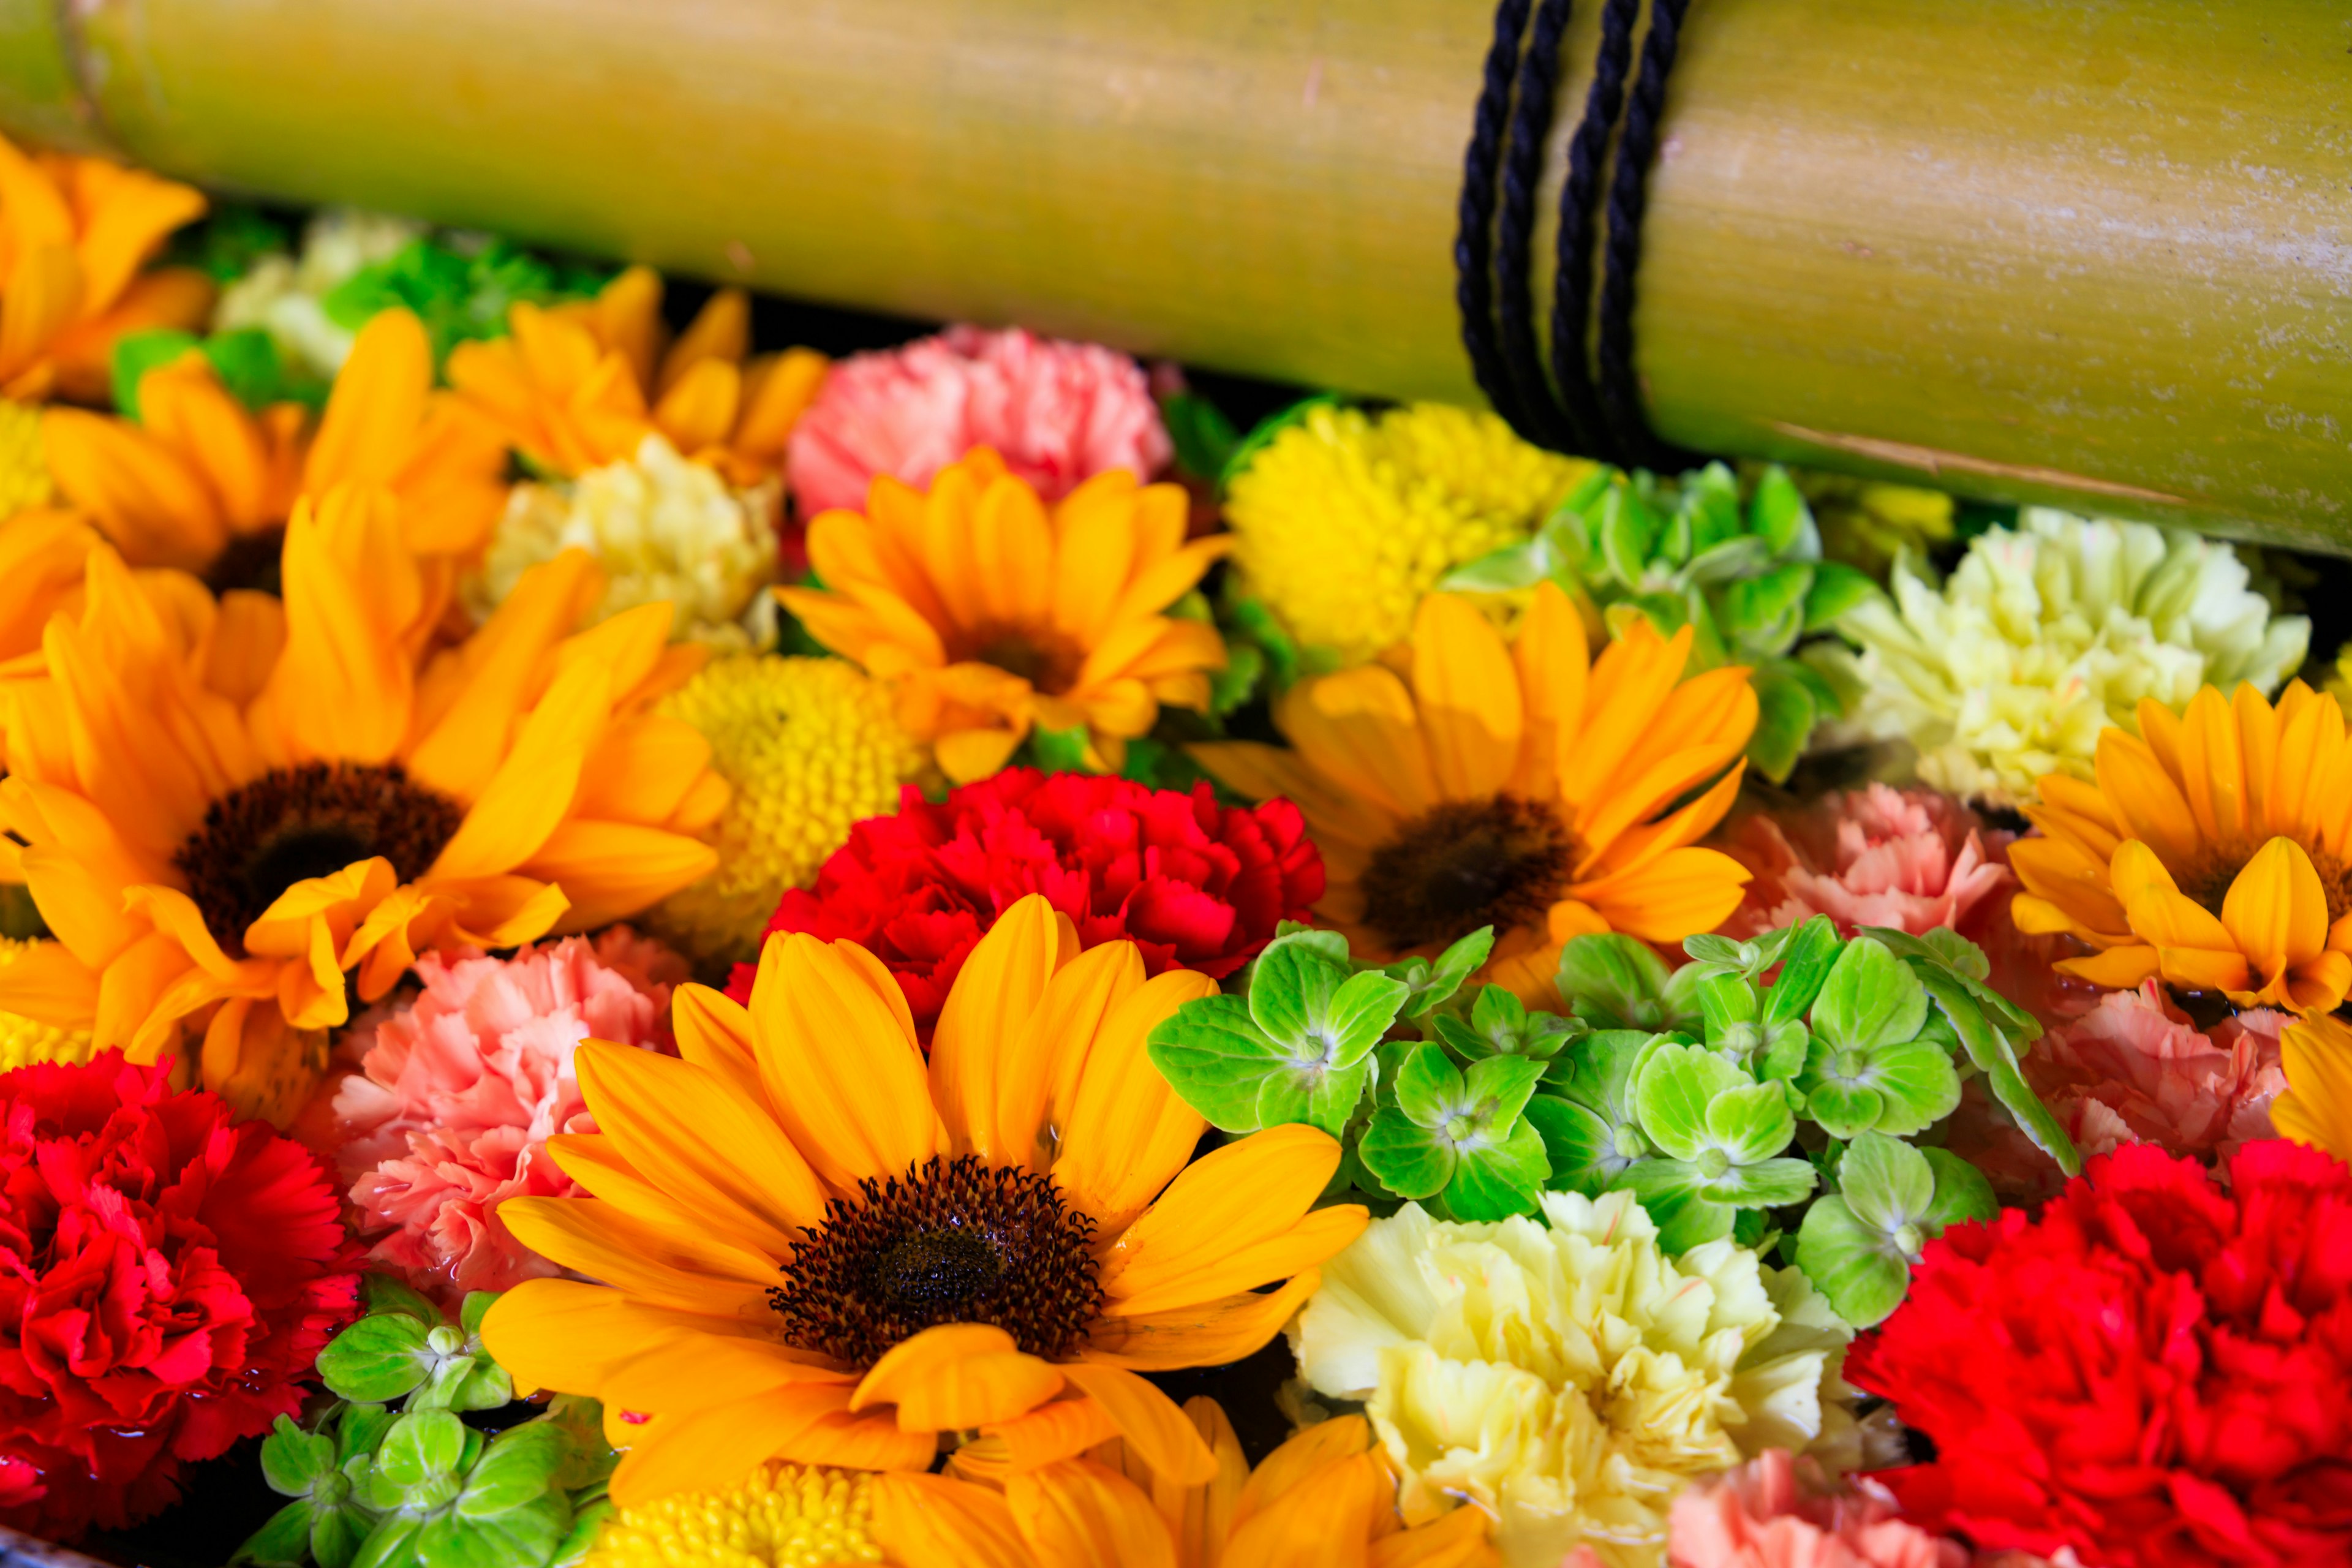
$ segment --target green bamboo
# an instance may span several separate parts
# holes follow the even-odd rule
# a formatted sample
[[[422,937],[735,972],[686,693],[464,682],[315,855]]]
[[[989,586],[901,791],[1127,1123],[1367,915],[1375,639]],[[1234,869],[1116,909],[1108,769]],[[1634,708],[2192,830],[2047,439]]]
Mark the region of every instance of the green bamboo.
[[[1492,16],[1488,0],[0,0],[0,125],[34,139],[78,138],[216,187],[375,205],[845,304],[924,316],[1019,321],[1219,367],[1390,395],[1473,398],[1456,333],[1450,259],[1459,163]],[[1927,473],[1961,490],[2246,530],[2303,545],[2352,547],[2352,14],[2324,0],[1696,0],[1673,88],[1645,232],[1635,339],[1655,425],[1685,445],[1890,475]],[[1584,0],[1570,28],[1563,100],[1580,102],[1598,5]]]

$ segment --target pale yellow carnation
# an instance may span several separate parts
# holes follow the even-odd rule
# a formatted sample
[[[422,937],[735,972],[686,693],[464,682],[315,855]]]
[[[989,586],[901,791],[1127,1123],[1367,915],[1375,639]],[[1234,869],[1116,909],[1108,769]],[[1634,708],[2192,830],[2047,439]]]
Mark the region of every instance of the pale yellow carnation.
[[[305,227],[299,257],[268,254],[222,289],[212,325],[216,331],[257,328],[268,334],[289,364],[305,367],[319,381],[331,381],[351,352],[356,331],[327,317],[324,297],[366,267],[393,258],[428,231],[424,224],[410,219],[350,208],[330,208],[316,214]]]
[[[659,434],[647,434],[634,459],[593,468],[565,483],[516,485],[478,572],[464,585],[467,606],[484,620],[530,568],[573,546],[589,551],[604,568],[609,586],[591,619],[599,620],[640,605],[665,600],[674,606],[673,637],[728,649],[749,649],[772,634],[772,597],[764,592],[777,570],[776,495],[771,486],[750,491],[732,489],[712,468],[686,459]]]
[[[2179,709],[2206,683],[2228,692],[2243,680],[2268,696],[2304,659],[2310,626],[2303,616],[2273,617],[2231,546],[2183,531],[2028,508],[2016,530],[1988,530],[1940,590],[1905,563],[1895,568],[1892,602],[1868,602],[1848,615],[1838,628],[1859,650],[1828,645],[1806,652],[1849,695],[1849,721],[1822,740],[1906,740],[1916,752],[1918,776],[1940,790],[2004,806],[2032,803],[2039,778],[2053,772],[2089,778],[2099,731],[2115,724],[2137,731],[2136,709],[2144,698]]]
[[[1663,1561],[1671,1499],[1688,1478],[1728,1468],[1768,1447],[1815,1452],[1833,1469],[1856,1460],[1860,1441],[1840,1373],[1848,1331],[1798,1270],[1766,1268],[1753,1251],[1724,1239],[1672,1258],[1658,1247],[1657,1229],[1630,1193],[1544,1194],[1544,1218],[1472,1224],[1441,1222],[1410,1203],[1324,1267],[1321,1285],[1290,1330],[1303,1378],[1324,1397],[1361,1401],[1400,1475],[1399,1503],[1408,1522],[1420,1523],[1466,1501],[1495,1520],[1494,1542],[1511,1568],[1553,1568],[1580,1545],[1590,1545],[1609,1568],[1656,1568]]]

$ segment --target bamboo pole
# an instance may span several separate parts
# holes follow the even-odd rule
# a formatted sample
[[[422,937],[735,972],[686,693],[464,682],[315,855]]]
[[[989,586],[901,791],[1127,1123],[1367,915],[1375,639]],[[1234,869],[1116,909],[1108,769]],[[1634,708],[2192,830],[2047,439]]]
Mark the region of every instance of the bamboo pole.
[[[1013,321],[1247,373],[1399,396],[1473,397],[1456,333],[1449,262],[1458,168],[1492,14],[1486,0],[0,0],[0,126],[40,141],[77,140],[204,183],[301,201],[351,201],[841,303],[929,317]],[[2332,0],[1696,0],[1675,74],[1645,234],[1635,340],[1656,426],[1683,444],[1891,475],[1927,473],[1961,490],[2230,527],[2301,543],[2352,550],[2352,13]],[[1570,30],[1562,103],[1580,104],[1598,26],[1586,0]]]

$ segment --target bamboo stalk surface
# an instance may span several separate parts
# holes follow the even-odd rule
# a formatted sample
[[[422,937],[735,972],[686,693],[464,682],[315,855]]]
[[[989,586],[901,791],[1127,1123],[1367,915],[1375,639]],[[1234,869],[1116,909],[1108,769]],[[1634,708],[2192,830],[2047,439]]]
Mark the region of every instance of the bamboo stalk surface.
[[[79,142],[210,184],[299,201],[350,201],[840,303],[928,317],[1013,321],[1243,372],[1388,395],[1474,399],[1454,313],[1450,252],[1460,163],[1493,11],[1476,0],[0,0],[0,126],[37,141]],[[1889,475],[1931,474],[1953,488],[2352,549],[2352,9],[2330,0],[1695,0],[1673,86],[1643,240],[1635,342],[1655,426],[1686,446]],[[1595,48],[1597,4],[1584,0],[1570,28],[1557,142],[1564,140]]]

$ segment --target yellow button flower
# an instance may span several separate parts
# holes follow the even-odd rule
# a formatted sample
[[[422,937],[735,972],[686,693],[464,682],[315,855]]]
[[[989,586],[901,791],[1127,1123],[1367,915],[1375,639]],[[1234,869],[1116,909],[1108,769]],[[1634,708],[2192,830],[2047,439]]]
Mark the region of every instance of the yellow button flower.
[[[16,1012],[0,1011],[0,1072],[43,1062],[83,1063],[89,1059],[94,1048],[89,1028],[58,1025]],[[0,937],[0,973],[4,973],[42,946],[37,942]]]
[[[771,1461],[759,1467],[738,1485],[721,1491],[676,1493],[619,1510],[604,1523],[583,1568],[825,1568],[885,1560],[872,1532],[872,1475],[801,1467]]]

